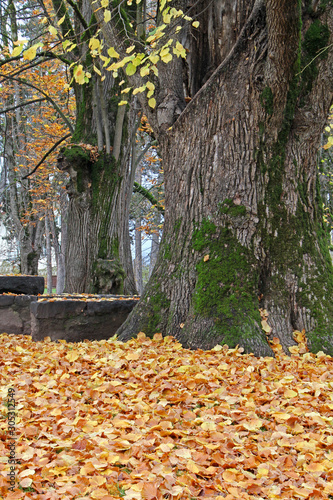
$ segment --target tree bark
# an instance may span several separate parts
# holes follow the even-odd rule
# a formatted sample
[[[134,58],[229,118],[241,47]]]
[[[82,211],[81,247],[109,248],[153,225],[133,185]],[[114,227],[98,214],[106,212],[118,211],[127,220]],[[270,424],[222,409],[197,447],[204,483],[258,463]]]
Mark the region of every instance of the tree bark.
[[[160,242],[160,238],[159,231],[158,233],[157,231],[152,234],[151,245],[150,259],[149,268],[149,279],[152,274],[152,273],[157,261]],[[160,219],[161,217],[159,214],[155,217],[157,217],[157,223]]]
[[[120,340],[127,340],[141,330],[150,336],[159,331],[166,335],[174,335],[187,348],[210,348],[217,344],[239,345],[258,355],[273,355],[262,328],[259,308],[266,309],[273,336],[278,337],[285,352],[294,344],[293,331],[305,329],[310,349],[333,354],[333,272],[327,244],[328,231],[323,224],[317,180],[317,156],[321,136],[332,100],[332,89],[330,85],[330,68],[333,62],[333,52],[324,50],[332,41],[333,23],[331,6],[314,11],[294,0],[238,1],[228,2],[236,7],[223,22],[233,26],[239,35],[226,55],[221,48],[222,61],[209,79],[194,96],[170,130],[163,126],[158,130],[165,175],[166,208],[164,229],[158,261],[141,301],[118,332]],[[247,17],[235,19],[234,14],[240,4]],[[228,30],[221,30],[218,47],[223,47]]]
[[[141,218],[137,217],[135,220],[134,236],[135,246],[135,264],[134,268],[137,288],[139,296],[141,295],[143,290],[142,267],[142,236],[140,228],[142,224],[141,222]],[[141,185],[142,179],[142,174],[140,168],[138,164],[136,171],[135,177],[135,181]],[[136,149],[134,146],[132,154],[136,156]]]
[[[61,204],[61,243],[59,246],[58,260],[57,275],[57,280],[56,293],[60,294],[64,292],[65,286],[66,268],[65,265],[65,250],[67,246],[67,237],[68,233],[67,228],[68,203],[68,200],[62,195]]]

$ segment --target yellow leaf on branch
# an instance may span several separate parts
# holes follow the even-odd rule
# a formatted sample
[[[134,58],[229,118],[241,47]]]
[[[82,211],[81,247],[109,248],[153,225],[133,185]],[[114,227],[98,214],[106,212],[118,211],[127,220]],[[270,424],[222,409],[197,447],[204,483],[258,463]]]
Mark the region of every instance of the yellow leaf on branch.
[[[33,60],[36,56],[37,49],[40,47],[43,47],[43,43],[39,42],[23,52],[23,58],[26,60]]]
[[[111,19],[111,14],[110,10],[106,9],[104,12],[104,23],[107,24]]]

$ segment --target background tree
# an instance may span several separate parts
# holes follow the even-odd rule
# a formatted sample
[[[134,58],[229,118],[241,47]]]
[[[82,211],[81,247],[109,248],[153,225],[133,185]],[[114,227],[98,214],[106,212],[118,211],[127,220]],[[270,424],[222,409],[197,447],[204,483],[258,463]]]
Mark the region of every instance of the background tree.
[[[120,100],[120,88],[113,75],[104,71],[102,65],[96,58],[97,54],[105,60],[110,59],[103,49],[103,37],[99,34],[93,13],[89,5],[84,2],[76,4],[70,2],[67,9],[64,2],[53,1],[55,20],[48,16],[49,23],[60,27],[55,35],[63,41],[67,56],[73,63],[71,72],[76,104],[76,118],[75,129],[70,146],[63,150],[58,163],[59,168],[69,172],[70,182],[68,189],[69,200],[68,231],[68,243],[66,251],[66,292],[118,293],[135,293],[135,287],[130,250],[128,227],[129,202],[132,189],[129,161],[130,145],[133,125],[136,119],[136,110],[126,117],[126,107],[117,107]],[[74,19],[69,16],[72,10]]]
[[[17,41],[17,46],[11,54],[13,60],[18,59],[22,53],[25,60],[31,61],[31,66],[38,66],[49,60],[60,60],[70,68],[70,85],[66,84],[64,88],[66,96],[69,86],[73,87],[76,104],[76,120],[70,145],[64,149],[58,163],[60,169],[69,173],[69,181],[67,188],[69,199],[67,229],[68,235],[66,253],[66,290],[70,292],[122,292],[133,293],[135,289],[130,250],[128,227],[129,202],[132,190],[129,162],[129,145],[133,135],[131,128],[136,119],[136,111],[126,117],[126,108],[116,106],[120,100],[120,87],[111,73],[103,74],[102,64],[95,59],[97,54],[106,61],[111,59],[103,48],[103,42],[90,7],[86,2],[72,3],[40,1],[36,16],[42,13],[44,17],[34,38],[25,51],[25,40]]]
[[[35,31],[34,11],[29,4],[22,2],[11,2],[1,4],[2,14],[2,44],[1,79],[2,101],[1,118],[4,124],[2,137],[3,143],[1,177],[1,194],[7,213],[7,226],[10,222],[17,239],[21,258],[21,272],[25,274],[38,274],[38,260],[41,253],[44,228],[43,211],[47,204],[46,197],[47,192],[49,207],[53,204],[57,196],[56,192],[62,182],[59,177],[55,178],[54,169],[49,163],[39,170],[38,175],[33,181],[21,178],[31,170],[31,162],[39,160],[50,148],[49,144],[56,141],[66,133],[66,123],[57,123],[57,115],[63,114],[60,108],[69,112],[71,99],[63,94],[64,78],[63,67],[57,62],[52,65],[46,61],[43,67],[32,65],[26,61],[21,64],[14,58],[9,58],[9,52],[19,44],[18,33],[33,35]],[[44,94],[41,98],[35,93]],[[58,105],[54,102],[58,100]],[[53,180],[48,179],[52,176]]]
[[[138,292],[141,294],[156,262],[161,232],[163,224],[164,202],[163,173],[160,160],[151,128],[147,122],[147,118],[143,116],[137,133],[136,140],[133,144],[132,153],[132,159],[136,164],[134,188],[134,193],[131,200],[130,215],[130,232],[135,251],[134,268]]]

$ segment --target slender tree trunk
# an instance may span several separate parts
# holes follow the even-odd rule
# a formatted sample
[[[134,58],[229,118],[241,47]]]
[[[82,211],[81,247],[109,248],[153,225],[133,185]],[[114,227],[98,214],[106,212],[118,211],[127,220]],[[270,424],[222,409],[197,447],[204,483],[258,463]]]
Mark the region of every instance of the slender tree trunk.
[[[267,0],[267,4],[257,1],[236,43],[207,82],[197,93],[172,128],[160,137],[165,176],[166,208],[164,232],[157,264],[141,301],[119,331],[119,339],[126,340],[141,330],[151,335],[158,331],[173,335],[189,348],[210,348],[217,344],[239,345],[258,355],[273,355],[262,328],[259,308],[266,309],[273,336],[278,336],[285,352],[294,342],[292,331],[305,329],[311,351],[323,350],[333,355],[333,273],[327,245],[328,232],[323,223],[317,179],[317,156],[321,135],[332,100],[330,69],[333,62],[333,51],[326,51],[314,60],[315,55],[331,43],[333,29],[332,8],[328,6],[320,20],[303,10],[302,34],[299,2]]]
[[[160,241],[160,237],[158,232],[154,232],[152,236],[151,245],[150,259],[149,270],[149,277],[150,277],[153,271],[157,261],[158,254]],[[160,215],[157,215],[157,218],[160,219]]]
[[[57,276],[57,280],[56,293],[61,294],[64,292],[65,286],[66,269],[65,264],[65,250],[67,246],[67,224],[68,204],[67,200],[61,200],[61,243],[59,247],[58,259]]]
[[[141,295],[143,290],[142,271],[142,236],[140,228],[141,228],[141,219],[137,218],[135,221],[135,273],[137,288],[139,295]]]
[[[152,238],[150,258],[149,271],[149,278],[151,277],[152,273],[157,262],[160,243],[160,232],[159,227],[162,221],[161,214],[158,212],[155,217],[156,232],[153,233]],[[164,182],[164,175],[161,169],[159,172],[157,183],[158,185],[162,185]]]
[[[60,229],[61,237],[61,244],[59,243],[58,238],[54,216],[50,220],[50,226],[51,230],[53,247],[54,249],[57,272],[56,293],[59,294],[63,293],[64,287],[64,279],[65,275],[64,272],[65,268],[64,263],[64,253],[62,250],[63,241],[66,236],[66,224],[61,223],[61,231]]]
[[[42,244],[43,224],[39,220],[37,224],[36,222],[36,227],[21,227],[18,233],[18,238],[20,245],[20,270],[22,274],[27,275],[38,275],[38,263],[41,253]]]
[[[48,214],[46,214],[45,219],[45,230],[46,246],[47,268],[47,292],[48,294],[52,294],[52,255],[51,238],[51,234],[50,223]]]

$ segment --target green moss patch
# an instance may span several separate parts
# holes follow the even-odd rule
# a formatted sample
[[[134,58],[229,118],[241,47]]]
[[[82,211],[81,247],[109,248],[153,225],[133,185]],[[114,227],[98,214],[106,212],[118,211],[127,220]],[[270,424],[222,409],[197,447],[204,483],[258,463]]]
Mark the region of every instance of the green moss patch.
[[[330,33],[328,26],[321,23],[319,19],[316,19],[310,26],[305,34],[302,46],[302,58],[301,63],[302,71],[301,75],[302,81],[300,92],[302,99],[311,91],[314,80],[317,78],[319,70],[317,64],[319,59],[323,59],[327,57],[328,53],[328,48]]]
[[[193,234],[193,249],[206,255],[201,258],[196,267],[197,275],[197,281],[193,299],[195,313],[204,317],[213,317],[215,325],[213,335],[217,333],[223,336],[223,341],[230,346],[241,345],[246,337],[258,336],[260,342],[267,342],[257,327],[260,323],[260,319],[257,296],[258,292],[259,270],[252,251],[240,244],[230,229],[226,228],[217,229],[213,222],[205,219]]]
[[[233,200],[229,199],[225,199],[219,206],[219,209],[220,213],[228,215],[232,217],[243,216],[247,215],[246,214],[246,210],[245,206],[241,205],[238,205],[234,204]]]

